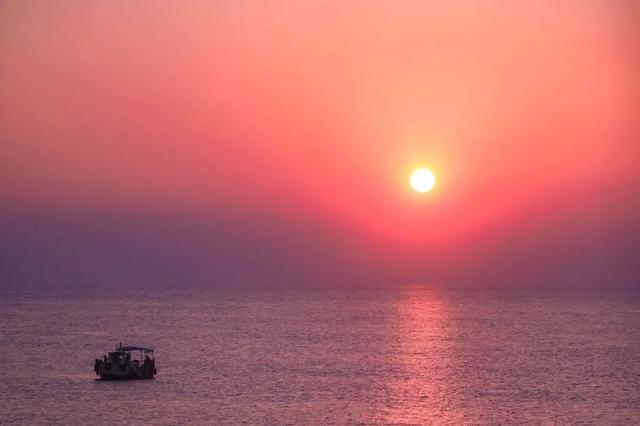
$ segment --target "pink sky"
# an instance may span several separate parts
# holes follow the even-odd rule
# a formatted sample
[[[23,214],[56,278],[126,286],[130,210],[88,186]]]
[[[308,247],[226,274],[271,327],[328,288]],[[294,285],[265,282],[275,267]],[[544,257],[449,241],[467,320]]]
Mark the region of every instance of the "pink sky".
[[[99,271],[102,259],[109,259],[120,280],[155,280],[167,271],[198,271],[194,279],[241,282],[250,270],[251,281],[368,282],[394,283],[421,282],[508,284],[520,282],[638,284],[640,160],[640,9],[634,1],[334,1],[105,2],[87,1],[7,1],[0,6],[0,188],[6,281],[40,282],[71,279],[108,282],[114,278]],[[437,190],[425,195],[414,194],[406,183],[412,168],[427,164],[438,174]],[[77,274],[77,256],[87,260],[87,269]],[[135,263],[121,257],[130,247]]]

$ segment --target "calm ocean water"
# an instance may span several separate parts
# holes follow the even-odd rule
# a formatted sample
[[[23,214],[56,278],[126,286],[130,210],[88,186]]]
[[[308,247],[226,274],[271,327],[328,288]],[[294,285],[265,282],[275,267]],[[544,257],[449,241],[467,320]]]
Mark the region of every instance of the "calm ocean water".
[[[101,292],[0,292],[0,423],[5,424],[357,424],[468,424],[539,423],[640,424],[640,294],[627,292],[456,290],[407,288],[390,290],[225,290],[128,292],[124,294]],[[95,379],[92,362],[119,343],[150,343],[156,348],[158,375],[156,381],[102,382]]]

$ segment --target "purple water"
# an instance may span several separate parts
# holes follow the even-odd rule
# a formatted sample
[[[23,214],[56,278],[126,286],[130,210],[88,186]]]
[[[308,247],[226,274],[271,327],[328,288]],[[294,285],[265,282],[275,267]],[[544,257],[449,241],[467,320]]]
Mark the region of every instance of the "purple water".
[[[550,423],[635,424],[640,423],[640,296],[633,292],[455,290],[406,288],[389,290],[214,290],[126,292],[0,292],[0,424],[348,424]],[[102,356],[119,342],[152,344],[156,349],[158,376],[154,381],[98,382],[92,369],[94,358]]]

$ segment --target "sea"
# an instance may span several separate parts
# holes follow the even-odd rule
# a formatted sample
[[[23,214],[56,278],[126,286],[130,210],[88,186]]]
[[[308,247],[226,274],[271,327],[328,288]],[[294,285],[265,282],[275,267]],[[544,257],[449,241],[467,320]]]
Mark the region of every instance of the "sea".
[[[0,291],[0,424],[49,425],[100,424],[181,425],[185,424],[220,425],[320,425],[557,424],[640,425],[640,295],[637,291],[452,289],[421,286],[388,289],[336,289],[78,290]],[[120,343],[153,345],[158,373],[154,380],[115,382],[97,380],[92,364]]]

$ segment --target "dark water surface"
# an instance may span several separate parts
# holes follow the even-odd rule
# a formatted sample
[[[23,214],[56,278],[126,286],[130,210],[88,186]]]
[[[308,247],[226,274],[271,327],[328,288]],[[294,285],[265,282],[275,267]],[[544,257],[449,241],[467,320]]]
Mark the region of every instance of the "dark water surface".
[[[7,292],[0,293],[0,424],[242,424],[460,424],[539,423],[640,424],[640,296],[626,292],[455,290],[405,288],[390,290],[251,290],[151,291],[147,293]],[[92,362],[119,343],[151,343],[157,350],[158,377],[154,381],[102,382],[95,380]]]

